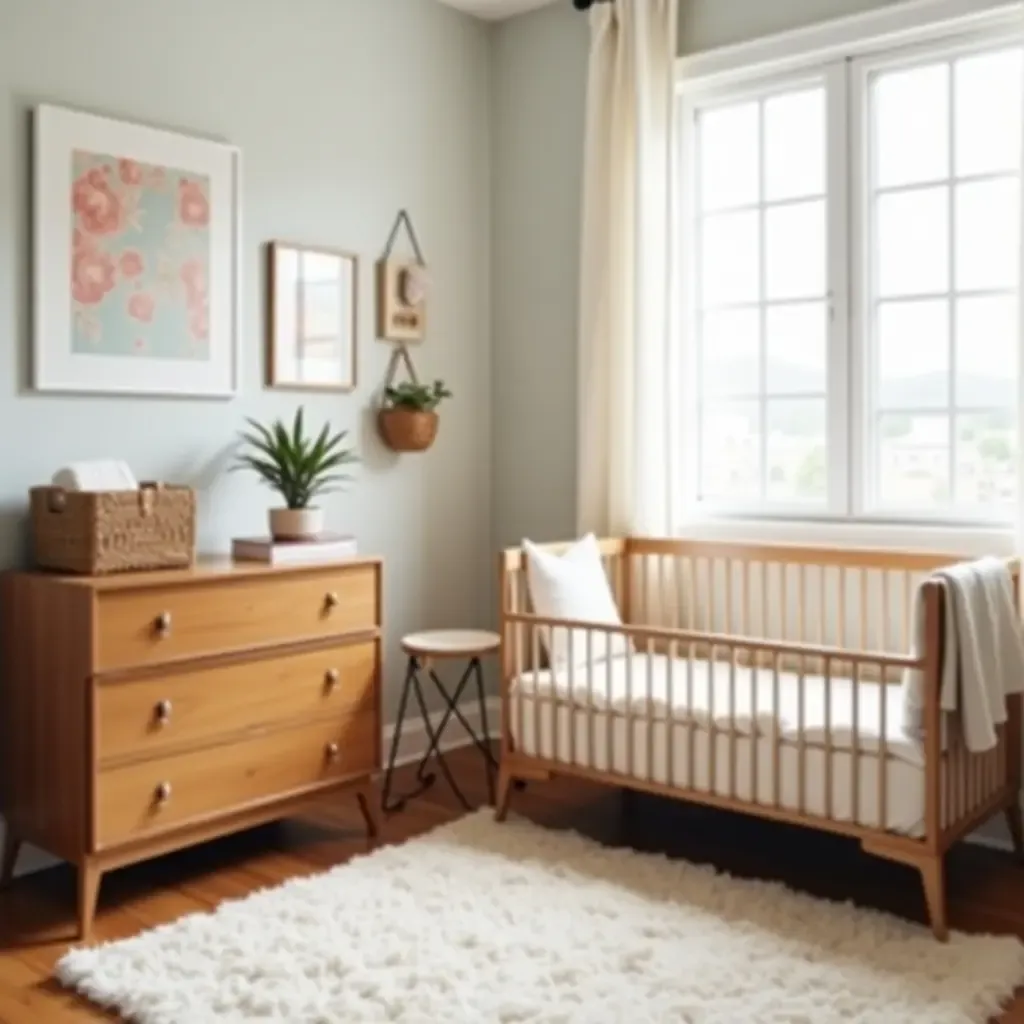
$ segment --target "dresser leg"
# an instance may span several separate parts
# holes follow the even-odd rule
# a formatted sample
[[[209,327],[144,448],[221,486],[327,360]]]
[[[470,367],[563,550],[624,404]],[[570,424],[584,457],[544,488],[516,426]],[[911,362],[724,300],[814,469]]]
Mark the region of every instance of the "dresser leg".
[[[368,838],[373,839],[379,835],[379,827],[375,811],[376,802],[378,797],[372,784],[368,784],[356,790],[356,796],[365,825]]]
[[[6,886],[12,880],[17,861],[22,845],[21,839],[16,836],[10,826],[5,826],[2,860],[0,864],[0,886]]]
[[[91,931],[96,910],[103,871],[98,862],[94,860],[86,859],[79,865],[78,888],[78,904],[79,936],[82,941],[88,941]]]

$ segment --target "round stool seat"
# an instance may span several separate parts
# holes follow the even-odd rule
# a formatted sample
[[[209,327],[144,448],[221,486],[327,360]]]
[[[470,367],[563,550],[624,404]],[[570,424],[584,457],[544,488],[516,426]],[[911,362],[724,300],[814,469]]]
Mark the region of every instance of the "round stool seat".
[[[498,649],[500,645],[500,636],[496,632],[481,630],[455,630],[427,630],[406,635],[402,640],[402,647],[406,654],[437,658],[474,656],[486,654]]]

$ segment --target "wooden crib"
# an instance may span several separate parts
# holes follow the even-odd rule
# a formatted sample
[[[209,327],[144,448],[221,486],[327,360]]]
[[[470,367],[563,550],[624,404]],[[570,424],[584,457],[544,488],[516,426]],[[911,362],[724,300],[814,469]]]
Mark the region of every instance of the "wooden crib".
[[[1021,700],[1013,698],[995,750],[973,755],[965,749],[956,717],[940,710],[939,693],[943,589],[926,577],[959,556],[915,552],[630,538],[599,540],[602,561],[625,626],[539,618],[528,607],[524,552],[516,547],[501,553],[502,747],[496,814],[503,820],[515,781],[540,781],[557,774],[576,776],[856,837],[867,852],[912,866],[920,872],[930,924],[938,940],[948,936],[943,860],[951,845],[1000,812],[1005,815],[1018,857],[1024,852],[1021,819]],[[909,743],[900,728],[901,680],[906,669],[920,669],[925,682],[924,741]],[[585,649],[555,671],[547,667],[540,635],[556,626]],[[926,645],[921,658],[910,657],[911,601],[923,581]],[[611,652],[612,641],[632,644],[627,654]],[[568,544],[545,546],[557,554]],[[1016,589],[1019,566],[1011,565]]]

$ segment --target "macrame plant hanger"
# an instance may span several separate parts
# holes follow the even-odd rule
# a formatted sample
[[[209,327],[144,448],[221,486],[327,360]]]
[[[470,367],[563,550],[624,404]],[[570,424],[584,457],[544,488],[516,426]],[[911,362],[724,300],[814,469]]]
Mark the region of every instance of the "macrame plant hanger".
[[[380,265],[384,266],[389,262],[400,231],[404,227],[412,247],[416,262],[421,268],[426,266],[414,227],[406,210],[402,208],[397,215],[380,259]],[[385,339],[392,342],[394,346],[388,365],[384,383],[384,392],[393,385],[400,364],[404,364],[408,377],[413,384],[419,384],[419,379],[405,340],[389,338],[387,330],[382,330]],[[384,299],[383,294],[379,300],[383,303]]]
[[[424,257],[407,210],[402,209],[397,216],[378,264],[378,337],[393,344],[381,395],[381,406],[378,412],[379,431],[386,444],[395,451],[422,451],[431,446],[437,434],[438,418],[436,411],[409,406],[388,406],[388,392],[394,385],[400,366],[404,368],[412,385],[419,388],[420,382],[409,348],[409,343],[422,341],[425,333],[426,305],[429,288]],[[395,260],[391,256],[399,234],[403,227],[407,234],[415,257],[414,261]]]

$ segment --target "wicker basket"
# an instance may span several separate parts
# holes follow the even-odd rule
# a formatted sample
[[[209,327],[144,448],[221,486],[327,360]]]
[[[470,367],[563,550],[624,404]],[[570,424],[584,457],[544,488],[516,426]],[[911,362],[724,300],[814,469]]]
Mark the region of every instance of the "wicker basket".
[[[399,452],[421,451],[431,447],[436,437],[440,418],[436,412],[397,407],[392,407],[379,410],[378,419],[380,432],[386,444],[392,449]]]
[[[99,492],[75,492],[48,485],[30,489],[32,532],[35,563],[40,567],[78,574],[96,575],[130,571],[188,567],[193,564],[195,551],[195,497],[192,488],[146,483],[138,490]]]

